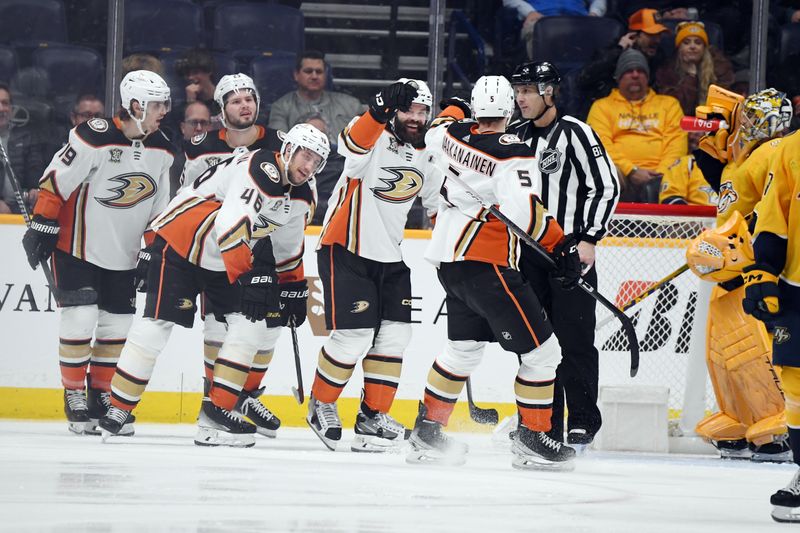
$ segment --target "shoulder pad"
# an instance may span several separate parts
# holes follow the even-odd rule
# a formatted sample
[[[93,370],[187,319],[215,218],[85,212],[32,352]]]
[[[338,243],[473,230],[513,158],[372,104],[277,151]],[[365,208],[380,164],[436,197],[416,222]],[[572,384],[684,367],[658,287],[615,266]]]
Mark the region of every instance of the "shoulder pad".
[[[111,144],[119,144],[130,145],[131,141],[125,137],[123,133],[117,128],[111,120],[103,118],[95,118],[78,125],[74,129],[75,133],[88,145],[95,147]]]
[[[259,149],[265,149],[269,151],[279,151],[281,148],[285,134],[284,132],[267,127],[259,126],[263,130],[261,135],[253,144],[248,147],[252,150]]]
[[[283,196],[283,187],[281,184],[281,176],[274,152],[263,150],[257,150],[252,153],[249,170],[250,176],[264,193],[270,196]]]
[[[163,131],[159,130],[149,135],[145,138],[144,143],[145,147],[161,149],[167,151],[174,156],[176,151],[174,146],[165,135]]]
[[[219,154],[233,153],[233,149],[229,146],[216,135],[212,131],[212,134],[204,133],[196,135],[188,142],[184,144],[187,159],[195,159],[206,154],[214,153]]]
[[[313,204],[315,200],[315,196],[312,190],[310,183],[308,181],[298,187],[293,187],[291,193],[291,198],[304,201],[309,204]]]
[[[199,134],[192,137],[190,141],[192,145],[200,145],[207,135],[207,131]]]

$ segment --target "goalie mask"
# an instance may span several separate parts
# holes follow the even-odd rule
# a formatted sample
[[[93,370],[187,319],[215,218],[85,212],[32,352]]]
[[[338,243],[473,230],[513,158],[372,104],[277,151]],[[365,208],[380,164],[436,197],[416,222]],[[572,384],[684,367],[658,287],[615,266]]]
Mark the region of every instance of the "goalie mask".
[[[128,113],[143,136],[149,132],[143,130],[142,125],[147,115],[149,105],[164,104],[167,113],[171,108],[170,88],[161,76],[153,72],[145,70],[138,70],[127,73],[120,84],[121,105]],[[136,118],[132,106],[133,101],[139,102],[142,112],[141,118]]]
[[[233,129],[228,123],[225,108],[225,104],[228,98],[231,93],[237,94],[241,92],[248,92],[253,95],[256,105],[254,120],[258,117],[260,105],[260,96],[252,78],[242,73],[236,73],[238,74],[226,75],[221,78],[215,89],[214,98],[221,110],[222,123],[226,128]]]
[[[774,137],[789,127],[793,112],[792,106],[785,94],[773,88],[769,88],[748,96],[740,106],[739,115],[740,124],[732,144],[734,160],[740,163],[761,143]]]
[[[747,223],[741,213],[734,211],[731,217],[721,226],[717,228],[704,230],[701,234],[692,241],[686,253],[687,263],[692,271],[703,280],[714,282],[726,282],[741,274],[743,268],[754,263],[754,254]]]
[[[510,119],[514,111],[515,105],[514,91],[509,81],[504,76],[483,76],[477,80],[472,90],[471,97],[471,105],[476,119],[483,118],[503,118]]]
[[[311,179],[316,175],[323,170],[330,152],[330,145],[327,136],[310,124],[302,123],[294,126],[285,134],[281,148],[280,156],[287,173],[293,157],[299,148],[304,148],[320,156],[321,160],[318,165],[311,173],[307,179]],[[289,152],[287,156],[287,147]]]

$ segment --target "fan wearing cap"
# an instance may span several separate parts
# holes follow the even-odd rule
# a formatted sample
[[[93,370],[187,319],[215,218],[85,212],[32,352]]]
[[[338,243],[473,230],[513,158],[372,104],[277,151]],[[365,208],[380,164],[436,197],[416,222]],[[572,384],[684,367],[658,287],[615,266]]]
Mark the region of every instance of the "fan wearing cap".
[[[661,177],[671,164],[687,153],[687,135],[680,127],[680,120],[684,116],[679,103],[674,97],[657,94],[649,85],[650,70],[645,56],[637,50],[627,50],[620,55],[615,72],[618,88],[612,90],[610,95],[594,102],[586,122],[595,130],[617,166],[622,186],[621,201],[648,202],[657,203],[658,187]]]
[[[135,311],[135,281],[138,251],[149,223],[165,208],[169,199],[169,170],[174,158],[171,144],[158,127],[170,108],[170,89],[160,76],[150,71],[138,70],[127,73],[120,84],[121,106],[116,117],[90,119],[70,130],[67,144],[55,154],[39,182],[40,193],[34,209],[33,220],[22,241],[32,268],[44,260],[49,261],[59,290],[69,291],[90,288],[94,297],[93,303],[77,305],[61,304],[59,318],[59,357],[66,413],[70,430],[75,433],[93,432],[98,418],[104,415],[108,406],[111,379]]]
[[[671,59],[655,72],[655,84],[661,93],[673,96],[678,99],[685,114],[693,115],[695,107],[706,100],[709,86],[713,84],[729,89],[734,82],[734,75],[732,63],[717,49],[709,44],[709,39],[703,22],[681,22],[676,26],[675,45],[675,52]]]
[[[621,37],[618,42],[597,51],[589,63],[581,70],[578,80],[578,84],[582,93],[588,96],[587,103],[608,95],[614,87],[616,79],[614,75],[619,57],[625,50],[634,49],[645,55],[650,72],[655,72],[666,59],[662,50],[659,46],[659,42],[669,34],[669,29],[659,22],[660,18],[656,9],[641,9],[629,17],[628,24],[628,32]]]

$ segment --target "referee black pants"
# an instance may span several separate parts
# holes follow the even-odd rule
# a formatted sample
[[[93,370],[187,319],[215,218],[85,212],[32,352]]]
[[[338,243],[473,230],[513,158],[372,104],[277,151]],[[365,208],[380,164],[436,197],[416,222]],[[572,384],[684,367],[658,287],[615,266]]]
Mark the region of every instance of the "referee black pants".
[[[547,268],[538,262],[538,258],[524,250],[520,267],[549,316],[562,350],[562,360],[557,370],[554,393],[551,437],[563,442],[565,397],[568,411],[568,429],[584,429],[592,436],[600,429],[602,421],[597,403],[599,373],[598,352],[594,344],[596,319],[595,312],[596,300],[580,288],[568,291],[561,288],[560,282],[552,279]],[[597,274],[595,266],[582,278],[593,287],[597,288]]]

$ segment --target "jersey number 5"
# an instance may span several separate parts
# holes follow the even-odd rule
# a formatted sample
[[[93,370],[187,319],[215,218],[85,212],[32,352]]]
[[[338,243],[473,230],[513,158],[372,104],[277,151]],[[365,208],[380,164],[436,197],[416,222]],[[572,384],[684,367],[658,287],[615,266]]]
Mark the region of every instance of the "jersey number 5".
[[[526,187],[531,187],[532,183],[528,170],[519,170],[517,171],[520,184],[521,186]]]

